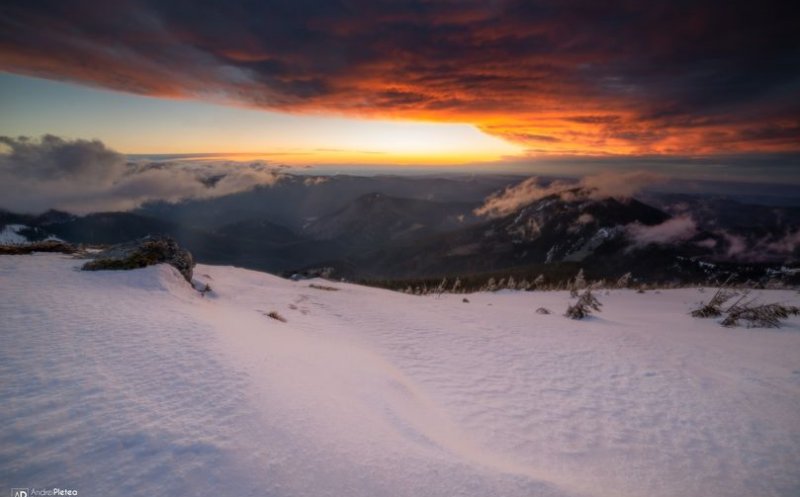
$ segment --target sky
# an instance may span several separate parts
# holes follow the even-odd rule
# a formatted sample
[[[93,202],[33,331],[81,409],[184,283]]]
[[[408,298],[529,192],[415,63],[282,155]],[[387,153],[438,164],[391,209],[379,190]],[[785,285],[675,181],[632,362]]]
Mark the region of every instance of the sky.
[[[798,182],[800,146],[800,48],[790,2],[685,0],[658,1],[520,0],[297,0],[287,1],[83,0],[75,2],[6,0],[0,10],[0,135],[11,137],[53,135],[69,139],[98,140],[122,154],[214,154],[235,160],[263,159],[284,164],[456,165],[480,163],[487,167],[553,170],[577,164],[603,168],[651,165],[677,175]]]
[[[100,139],[117,150],[131,154],[179,154],[184,155],[217,154],[241,160],[260,158],[291,164],[313,163],[419,163],[448,164],[473,161],[491,160],[519,153],[522,147],[484,133],[469,123],[445,123],[366,119],[275,112],[261,109],[210,103],[192,99],[167,99],[137,95],[5,73],[0,75],[0,111],[6,117],[0,124],[0,136],[40,136],[48,133],[64,137]]]

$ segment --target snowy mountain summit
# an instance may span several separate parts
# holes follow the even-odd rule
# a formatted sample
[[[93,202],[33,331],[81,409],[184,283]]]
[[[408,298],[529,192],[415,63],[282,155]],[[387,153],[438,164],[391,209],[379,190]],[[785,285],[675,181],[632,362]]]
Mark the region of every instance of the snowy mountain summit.
[[[580,322],[562,316],[571,299],[568,292],[503,291],[465,295],[417,296],[329,281],[290,281],[262,273],[230,267],[196,265],[193,279],[210,290],[200,294],[172,267],[164,264],[128,271],[79,271],[82,261],[60,253],[0,257],[0,420],[0,488],[75,488],[80,495],[423,496],[791,496],[800,494],[800,319],[792,317],[779,329],[723,328],[716,320],[691,318],[690,311],[714,292],[692,288],[642,293],[629,290],[596,291],[603,310]],[[799,305],[796,291],[764,290],[750,295],[764,301]]]

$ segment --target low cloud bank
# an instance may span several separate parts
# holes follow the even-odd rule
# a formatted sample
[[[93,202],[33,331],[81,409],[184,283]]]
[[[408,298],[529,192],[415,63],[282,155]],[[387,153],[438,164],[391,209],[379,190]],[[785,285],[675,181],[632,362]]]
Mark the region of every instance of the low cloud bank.
[[[798,260],[795,256],[800,248],[800,229],[793,231],[788,231],[781,236],[766,236],[749,242],[744,236],[723,231],[717,232],[725,239],[725,254],[728,258],[741,261],[758,262],[772,261],[776,259],[784,259],[789,256],[791,260]]]
[[[765,243],[768,250],[780,253],[793,253],[797,251],[800,246],[800,229],[793,232],[787,232],[784,237],[774,241]]]
[[[79,214],[101,211],[127,211],[150,201],[163,201],[174,202],[186,199],[209,198],[227,195],[278,182],[283,176],[277,169],[260,162],[245,164],[226,162],[130,162],[121,154],[107,147],[98,140],[68,140],[47,134],[39,139],[0,137],[0,208],[17,212],[38,213],[52,208]]]
[[[759,238],[716,228],[710,231],[702,231],[692,217],[687,214],[681,214],[658,225],[650,226],[634,223],[626,226],[626,234],[633,243],[632,249],[652,244],[669,245],[688,241],[702,233],[708,236],[692,243],[697,246],[707,249],[717,258],[745,262],[769,262],[797,260],[796,256],[800,246],[800,229],[787,231],[783,234],[766,235]]]
[[[690,215],[682,215],[667,220],[657,225],[649,226],[638,223],[629,224],[626,228],[627,234],[636,245],[661,244],[671,244],[688,240],[693,237],[698,233],[697,225]]]
[[[509,214],[524,206],[550,195],[557,195],[565,200],[577,197],[574,189],[580,189],[580,195],[589,198],[619,197],[624,198],[630,197],[648,186],[664,182],[668,179],[663,175],[646,171],[639,171],[617,172],[609,171],[587,176],[577,181],[569,181],[563,180],[549,181],[536,176],[530,177],[501,191],[487,197],[483,205],[474,211],[476,215],[491,217],[501,217]]]

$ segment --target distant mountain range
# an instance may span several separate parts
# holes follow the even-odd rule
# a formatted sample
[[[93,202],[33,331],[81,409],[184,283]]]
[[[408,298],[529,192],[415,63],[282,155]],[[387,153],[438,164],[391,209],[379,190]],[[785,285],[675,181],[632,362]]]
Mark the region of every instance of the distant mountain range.
[[[484,218],[473,213],[487,195],[511,183],[509,178],[474,179],[376,178],[334,177],[313,186],[296,177],[278,189],[262,188],[226,197],[171,204],[149,205],[134,212],[98,213],[79,217],[53,210],[37,216],[0,211],[0,228],[13,224],[15,232],[31,240],[54,236],[73,243],[112,244],[155,233],[173,236],[202,262],[235,265],[284,274],[332,267],[334,275],[361,280],[429,278],[499,273],[566,274],[581,266],[593,278],[615,278],[629,271],[642,281],[701,281],[733,275],[740,279],[764,280],[777,274],[796,279],[799,273],[793,269],[800,260],[800,208],[746,205],[728,198],[681,195],[648,195],[645,199],[600,197],[592,189],[572,188],[533,200],[500,217]],[[368,187],[380,187],[386,191],[362,192]]]
[[[391,244],[422,239],[439,233],[451,231],[476,223],[478,219],[472,212],[477,204],[462,202],[436,202],[427,200],[391,197],[381,193],[371,193],[357,198],[331,214],[312,219],[303,227],[302,232],[307,237],[320,240],[337,240],[344,244],[359,248],[370,249]]]

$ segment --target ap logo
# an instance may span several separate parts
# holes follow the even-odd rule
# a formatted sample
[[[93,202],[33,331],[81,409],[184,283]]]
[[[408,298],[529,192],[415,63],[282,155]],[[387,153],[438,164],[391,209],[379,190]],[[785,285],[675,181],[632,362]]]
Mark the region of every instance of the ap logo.
[[[27,488],[14,488],[11,493],[11,497],[27,497],[29,496]]]

